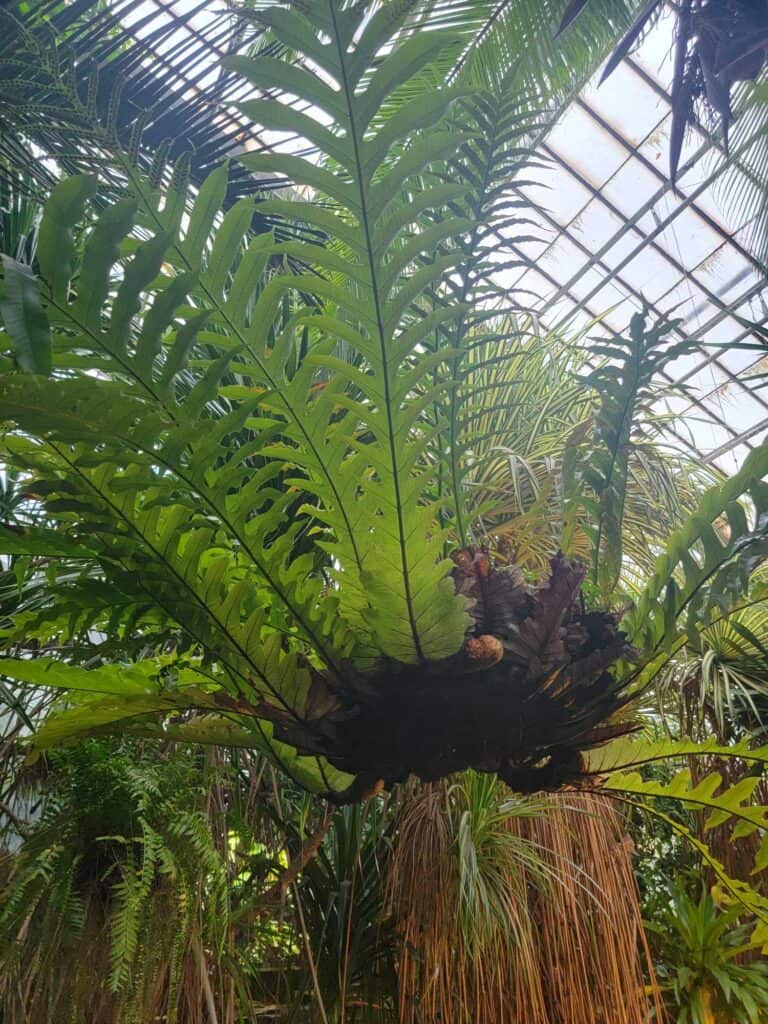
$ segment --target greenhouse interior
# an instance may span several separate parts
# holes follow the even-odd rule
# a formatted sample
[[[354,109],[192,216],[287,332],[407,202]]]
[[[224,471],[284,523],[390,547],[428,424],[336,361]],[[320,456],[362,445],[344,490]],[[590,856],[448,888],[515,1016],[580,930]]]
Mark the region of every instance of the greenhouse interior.
[[[768,0],[4,0],[0,15],[0,1024],[768,1024]]]

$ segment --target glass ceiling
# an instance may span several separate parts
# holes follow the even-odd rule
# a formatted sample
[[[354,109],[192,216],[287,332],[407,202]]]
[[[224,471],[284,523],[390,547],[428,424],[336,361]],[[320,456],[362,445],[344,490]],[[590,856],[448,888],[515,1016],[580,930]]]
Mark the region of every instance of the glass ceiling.
[[[681,321],[675,333],[697,343],[696,350],[669,365],[669,376],[684,384],[688,394],[670,397],[664,404],[678,418],[670,429],[678,443],[730,474],[736,470],[750,450],[768,434],[768,390],[755,392],[740,382],[764,356],[748,349],[703,347],[749,340],[751,334],[728,313],[762,325],[768,317],[768,279],[745,246],[751,224],[734,221],[720,197],[724,168],[720,138],[701,130],[685,142],[676,188],[671,186],[668,171],[671,108],[667,91],[671,76],[672,14],[665,15],[637,51],[598,89],[596,78],[567,110],[541,148],[551,167],[525,175],[542,183],[519,190],[534,204],[539,241],[522,243],[516,248],[530,266],[509,279],[508,286],[529,289],[545,326],[585,326],[600,315],[604,319],[590,334],[625,332],[632,313],[646,305],[652,317],[669,315]]]
[[[688,390],[664,401],[676,420],[668,428],[676,443],[730,474],[768,433],[768,390],[756,392],[739,382],[762,357],[757,351],[706,345],[732,345],[750,335],[727,311],[762,325],[768,320],[768,281],[746,246],[750,225],[733,221],[719,195],[724,171],[720,138],[701,130],[685,141],[677,186],[672,188],[668,175],[672,15],[665,15],[639,48],[602,86],[588,85],[547,137],[540,151],[550,161],[548,169],[525,172],[526,179],[537,178],[541,185],[520,186],[538,227],[529,231],[540,239],[512,245],[526,264],[503,281],[509,289],[525,289],[524,302],[534,307],[546,328],[568,324],[579,329],[602,317],[589,334],[626,332],[631,314],[645,304],[653,317],[671,315],[681,320],[676,334],[699,343],[695,352],[678,359],[669,369],[669,377],[682,382]],[[192,103],[208,118],[208,135],[218,132],[219,150],[238,151],[276,145],[300,150],[301,143],[248,126],[233,107],[251,88],[219,69],[220,58],[256,40],[252,28],[244,37],[223,0],[109,0],[98,17],[114,20],[136,40],[132,59],[155,71],[164,89],[163,116],[178,103]],[[738,153],[729,173],[739,173]]]

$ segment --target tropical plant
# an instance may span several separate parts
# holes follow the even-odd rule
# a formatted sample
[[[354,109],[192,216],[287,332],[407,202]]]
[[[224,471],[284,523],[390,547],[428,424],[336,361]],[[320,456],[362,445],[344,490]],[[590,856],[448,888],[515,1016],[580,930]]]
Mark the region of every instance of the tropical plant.
[[[204,810],[205,778],[187,754],[158,758],[137,748],[94,740],[51,755],[42,785],[43,809],[22,830],[22,844],[6,846],[2,861],[2,911],[0,915],[0,1001],[3,1017],[10,1020],[146,1021],[161,1012],[170,1020],[196,1021],[196,1003],[203,1004],[210,982],[204,947],[212,951],[214,962],[223,959],[229,916],[227,863],[217,848]],[[62,974],[61,964],[73,965]]]
[[[768,1015],[768,965],[763,961],[743,962],[744,954],[755,947],[750,943],[747,925],[740,922],[741,907],[718,908],[705,887],[696,902],[679,889],[662,920],[645,925],[656,939],[660,988],[667,993],[669,1006],[678,1024],[759,1024]]]
[[[601,404],[601,377],[611,369],[609,363],[592,370],[591,363],[600,353],[589,338],[591,327],[575,335],[545,332],[532,317],[506,317],[497,324],[517,341],[499,360],[493,337],[470,348],[466,363],[478,365],[471,413],[475,436],[466,456],[471,465],[467,478],[467,500],[482,520],[483,541],[499,559],[517,564],[539,577],[547,570],[552,551],[563,545],[571,556],[594,561],[592,536],[593,511],[579,502],[579,495],[592,493],[586,476],[593,452],[597,462],[604,453],[594,434],[603,430],[607,443],[622,443],[621,479],[614,493],[623,495],[620,522],[616,523],[617,558],[623,574],[621,586],[631,588],[634,580],[652,575],[660,545],[695,511],[702,489],[718,479],[663,443],[664,417],[659,415],[658,402],[664,390],[654,378],[654,361],[640,359],[634,371],[643,374],[646,394],[628,395],[631,411],[622,428],[632,436],[620,440],[613,435],[612,412]],[[595,470],[591,480],[602,490]],[[626,398],[614,393],[614,401]]]
[[[634,317],[628,337],[595,353],[608,361],[591,380],[601,388],[595,436],[562,459],[566,551],[576,522],[587,523],[593,608],[578,594],[587,569],[559,553],[542,583],[525,580],[517,567],[498,565],[476,543],[492,510],[471,501],[476,407],[485,393],[484,370],[517,350],[517,334],[492,314],[493,224],[518,218],[509,177],[529,159],[530,101],[517,113],[514,74],[475,90],[461,84],[416,91],[420,76],[455,39],[450,29],[405,32],[409,6],[297,2],[267,6],[257,16],[302,64],[267,55],[226,62],[259,90],[276,86],[308,103],[318,117],[265,97],[243,101],[243,112],[272,131],[300,133],[320,152],[319,160],[283,153],[244,153],[240,162],[253,172],[283,175],[308,193],[261,201],[260,213],[319,232],[322,243],[250,232],[255,203],[243,198],[222,215],[229,168],[215,169],[188,205],[183,160],[172,175],[145,180],[126,162],[127,196],[90,205],[99,184],[88,174],[67,178],[54,189],[39,226],[38,274],[10,256],[4,256],[3,339],[18,368],[3,379],[4,459],[24,473],[49,523],[2,534],[4,551],[63,560],[71,571],[8,628],[1,671],[8,679],[64,690],[64,709],[46,720],[33,741],[37,751],[100,730],[256,748],[301,785],[340,803],[358,801],[414,774],[429,782],[468,767],[497,774],[519,792],[559,788],[608,775],[604,790],[636,805],[660,796],[702,806],[758,835],[766,828],[766,809],[747,805],[744,788],[718,794],[713,779],[656,786],[623,770],[643,761],[698,753],[695,743],[634,744],[626,740],[582,754],[636,728],[627,706],[692,633],[738,602],[766,549],[768,447],[757,448],[734,478],[711,488],[672,537],[619,630],[623,527],[635,422],[651,398],[653,378],[680,349],[666,344],[664,327]],[[105,657],[84,665],[67,656],[73,643],[105,637]],[[729,882],[721,865],[719,877],[768,921],[765,903],[743,883]],[[764,765],[767,751],[740,746],[724,752]],[[30,645],[55,647],[66,655],[29,657]],[[75,247],[72,231],[87,222],[84,246]]]
[[[631,1024],[646,1022],[652,1005],[643,986],[644,967],[652,975],[632,871],[632,844],[624,834],[620,816],[604,797],[573,793],[523,798],[513,797],[494,777],[468,772],[458,781],[410,788],[402,800],[394,842],[390,874],[391,900],[402,943],[399,955],[400,1021],[451,1019],[459,1024],[476,1020],[512,1019],[542,1024],[565,1020],[580,1024],[602,1019]]]
[[[662,709],[666,707],[671,726],[682,734],[692,736],[716,735],[724,740],[751,734],[758,739],[766,730],[766,666],[768,631],[768,609],[765,602],[765,582],[758,576],[753,582],[743,607],[716,621],[695,637],[695,647],[689,644],[660,676],[656,687]]]
[[[307,861],[297,885],[297,896],[307,931],[311,937],[318,986],[329,1021],[384,1022],[396,1019],[394,1011],[397,986],[397,945],[386,903],[386,878],[396,817],[394,808],[386,798],[341,808],[334,813],[327,837],[315,856]]]

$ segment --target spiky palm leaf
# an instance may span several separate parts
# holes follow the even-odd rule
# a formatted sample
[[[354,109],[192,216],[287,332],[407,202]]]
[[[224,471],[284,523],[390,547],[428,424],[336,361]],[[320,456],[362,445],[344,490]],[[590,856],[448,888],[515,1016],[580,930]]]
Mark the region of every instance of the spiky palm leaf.
[[[695,646],[687,645],[660,675],[657,685],[662,710],[671,702],[674,714],[689,735],[714,732],[723,739],[746,730],[761,735],[766,729],[766,699],[768,695],[766,680],[766,665],[768,630],[768,609],[765,602],[764,582],[759,579],[753,583],[744,606],[717,620],[699,634]]]

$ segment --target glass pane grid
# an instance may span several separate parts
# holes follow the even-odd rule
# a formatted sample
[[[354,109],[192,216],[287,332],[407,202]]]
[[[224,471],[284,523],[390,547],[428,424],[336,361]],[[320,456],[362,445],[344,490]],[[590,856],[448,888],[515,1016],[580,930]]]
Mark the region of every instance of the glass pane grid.
[[[646,306],[650,316],[678,320],[670,339],[696,342],[692,350],[669,366],[668,380],[679,377],[687,393],[676,401],[668,430],[683,447],[733,473],[733,457],[744,458],[768,416],[768,389],[755,391],[749,382],[739,383],[761,363],[759,335],[729,314],[731,309],[746,320],[760,324],[768,321],[768,282],[747,247],[750,226],[732,220],[718,197],[723,162],[714,159],[721,143],[703,132],[693,132],[684,147],[679,182],[673,187],[668,176],[670,47],[672,21],[665,15],[637,53],[623,63],[606,88],[588,85],[541,148],[551,162],[550,190],[559,200],[543,212],[557,239],[535,259],[537,268],[557,283],[538,303],[542,322],[551,328],[583,316],[601,317],[608,334],[625,334],[632,311]],[[584,259],[553,259],[550,253],[567,251],[563,239],[577,246]]]

